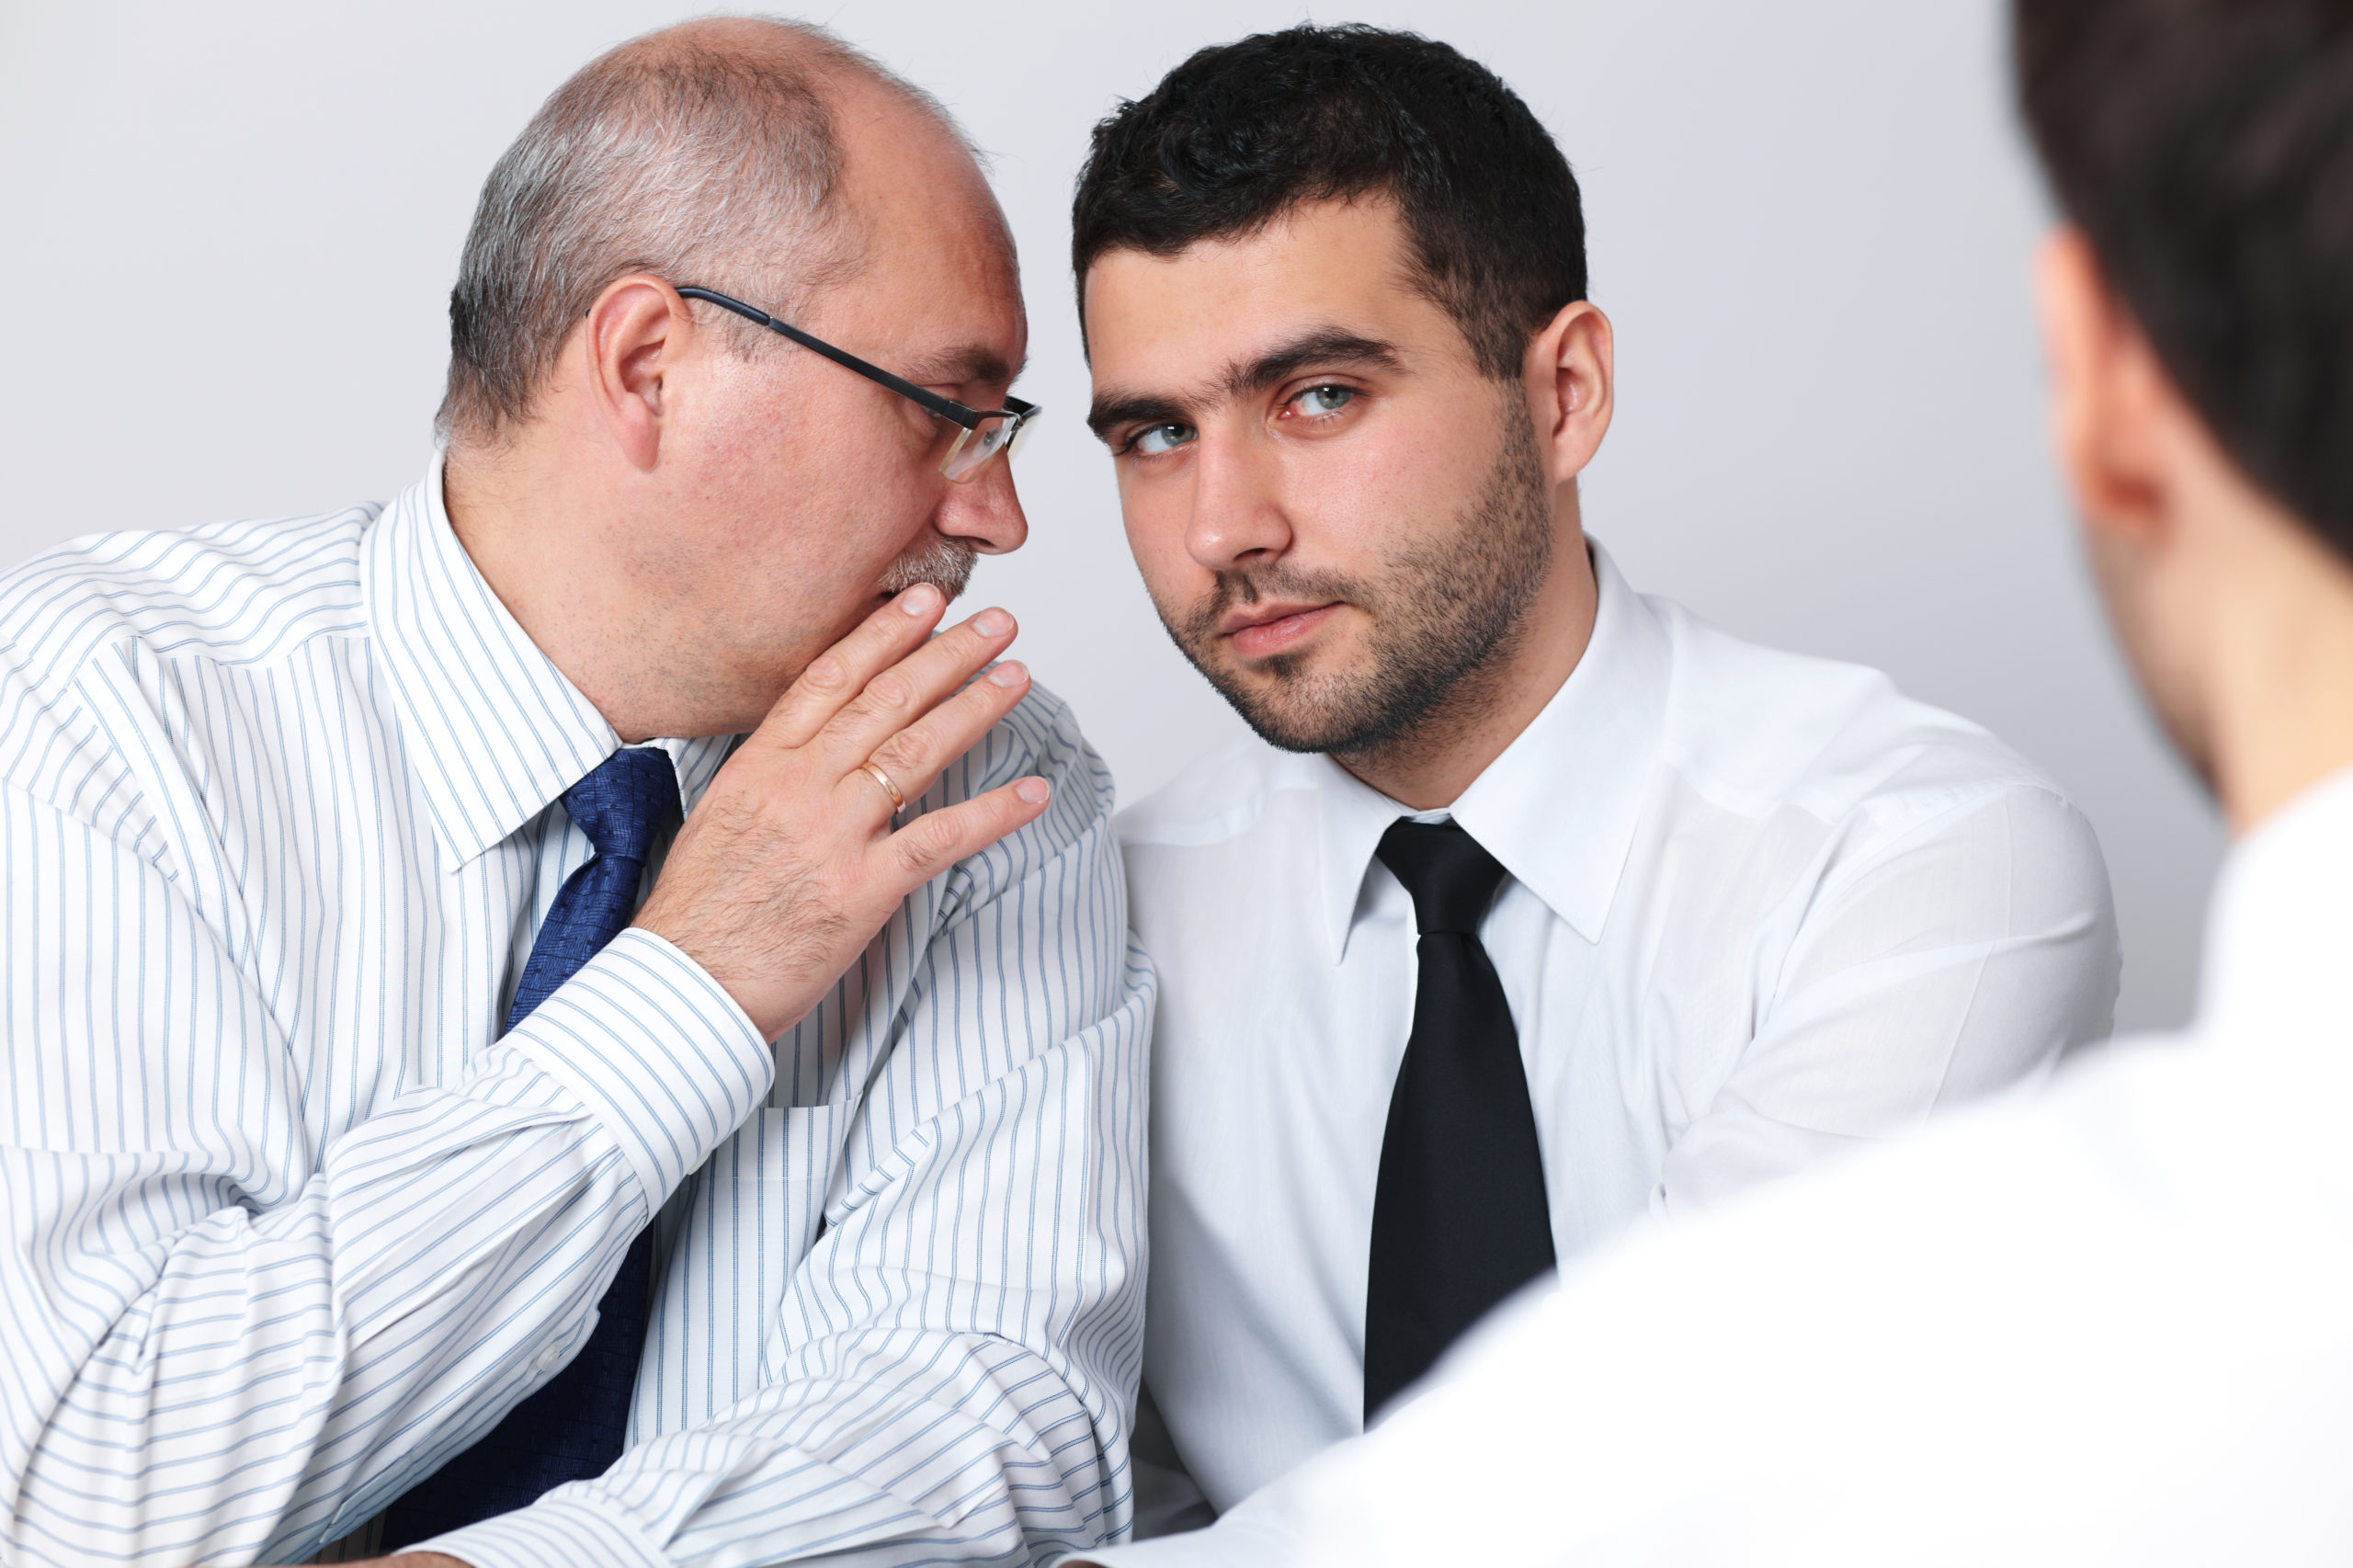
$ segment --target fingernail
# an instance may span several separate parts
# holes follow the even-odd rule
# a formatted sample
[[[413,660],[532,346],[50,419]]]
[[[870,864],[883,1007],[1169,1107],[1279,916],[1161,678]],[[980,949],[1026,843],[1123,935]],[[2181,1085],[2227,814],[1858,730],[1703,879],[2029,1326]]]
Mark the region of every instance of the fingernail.
[[[1023,665],[1016,661],[1004,661],[994,665],[988,676],[989,682],[1001,687],[1015,687],[1024,683],[1028,678],[1028,672]]]
[[[1036,778],[1021,779],[1016,786],[1016,793],[1024,801],[1032,804],[1042,803],[1049,799],[1051,790],[1045,780]]]
[[[932,612],[942,604],[938,587],[928,584],[918,584],[905,592],[901,598],[902,608],[911,617],[920,616]]]
[[[992,608],[983,611],[974,619],[973,627],[978,633],[985,637],[995,637],[1004,635],[1012,630],[1012,619],[1001,609]]]

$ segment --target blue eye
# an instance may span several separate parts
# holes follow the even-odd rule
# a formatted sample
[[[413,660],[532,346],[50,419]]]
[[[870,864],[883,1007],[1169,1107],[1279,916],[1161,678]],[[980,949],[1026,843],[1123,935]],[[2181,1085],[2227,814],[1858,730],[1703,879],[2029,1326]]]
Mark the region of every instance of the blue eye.
[[[1129,450],[1145,455],[1164,455],[1195,440],[1198,435],[1192,427],[1184,424],[1165,423],[1146,427],[1132,437],[1129,444]]]
[[[1355,389],[1337,385],[1324,385],[1310,388],[1300,393],[1294,400],[1303,413],[1313,415],[1322,415],[1336,413],[1358,395]]]

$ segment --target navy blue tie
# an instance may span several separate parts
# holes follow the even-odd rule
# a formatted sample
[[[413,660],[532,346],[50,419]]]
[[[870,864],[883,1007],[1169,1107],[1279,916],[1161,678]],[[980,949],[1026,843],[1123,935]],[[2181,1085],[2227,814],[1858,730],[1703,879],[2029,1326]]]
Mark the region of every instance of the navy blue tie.
[[[597,1324],[574,1361],[465,1452],[391,1506],[384,1544],[392,1551],[527,1505],[558,1483],[601,1475],[620,1454],[647,1318],[651,1271],[651,1233],[640,1233],[601,1301]],[[510,1030],[626,926],[633,914],[645,861],[657,835],[679,822],[682,812],[675,769],[666,752],[649,748],[620,750],[563,794],[563,802],[597,853],[567,879],[547,914],[523,971],[506,1022]]]

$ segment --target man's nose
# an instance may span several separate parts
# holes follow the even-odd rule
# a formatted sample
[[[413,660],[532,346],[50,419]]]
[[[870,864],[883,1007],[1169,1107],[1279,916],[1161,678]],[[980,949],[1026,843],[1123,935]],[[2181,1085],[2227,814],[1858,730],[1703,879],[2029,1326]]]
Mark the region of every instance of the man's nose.
[[[967,483],[948,483],[935,524],[940,534],[970,540],[982,554],[1003,554],[1017,549],[1027,540],[1028,525],[1011,471],[1010,453],[993,458],[987,468]]]
[[[1198,443],[1194,458],[1192,506],[1186,534],[1187,551],[1199,565],[1219,574],[1283,553],[1291,542],[1291,532],[1281,499],[1281,472],[1274,457],[1247,441],[1214,441],[1204,436]]]

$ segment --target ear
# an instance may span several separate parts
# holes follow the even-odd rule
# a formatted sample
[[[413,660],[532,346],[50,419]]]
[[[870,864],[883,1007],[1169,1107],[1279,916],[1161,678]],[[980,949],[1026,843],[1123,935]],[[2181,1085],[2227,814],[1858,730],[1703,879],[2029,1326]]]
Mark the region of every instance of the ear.
[[[586,314],[582,350],[585,359],[584,381],[597,413],[622,455],[634,468],[648,472],[655,466],[673,399],[667,382],[692,350],[696,327],[681,299],[667,283],[647,275],[631,275],[616,280],[603,290]]]
[[[1590,302],[1579,301],[1566,306],[1531,340],[1523,361],[1523,379],[1548,472],[1556,485],[1569,483],[1591,461],[1608,430],[1614,407],[1614,351],[1612,329],[1607,316]]]
[[[2112,294],[2088,242],[2079,231],[2068,226],[2046,241],[2037,260],[2038,295],[2052,390],[2053,438],[2078,515],[2097,545],[2150,548],[2163,543],[2172,530],[2178,484],[2177,436],[2187,413],[2144,335]]]

